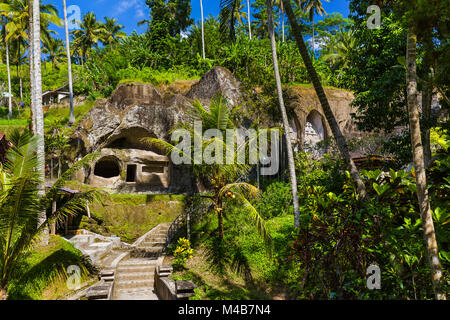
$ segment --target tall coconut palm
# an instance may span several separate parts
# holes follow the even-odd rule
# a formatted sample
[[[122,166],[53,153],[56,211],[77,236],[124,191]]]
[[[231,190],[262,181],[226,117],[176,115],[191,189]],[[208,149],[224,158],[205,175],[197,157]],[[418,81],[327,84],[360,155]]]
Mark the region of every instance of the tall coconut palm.
[[[101,40],[102,42],[105,46],[115,44],[121,39],[125,38],[126,37],[126,33],[122,31],[121,30],[125,27],[121,24],[117,24],[117,19],[109,18],[110,17],[105,17],[105,22],[100,25],[104,28],[104,33]]]
[[[274,3],[279,7],[281,11],[280,16],[282,32],[282,42],[285,42],[285,31],[284,14],[284,9],[282,0],[275,0]]]
[[[103,26],[98,22],[94,13],[90,12],[85,14],[78,30],[71,31],[74,37],[74,41],[73,42],[75,46],[81,49],[82,55],[82,61],[86,59],[90,49],[98,44],[98,42],[102,40],[103,35],[105,34],[105,30]]]
[[[250,9],[251,11],[250,4],[250,0],[247,0],[247,17],[248,27],[249,37],[250,41],[252,39],[251,24],[251,16]]]
[[[221,27],[223,33],[227,34],[233,41],[235,38],[235,25],[237,21],[242,25],[244,24],[244,20],[246,17],[248,25],[249,39],[253,38],[252,37],[250,18],[250,2],[251,1],[247,0],[247,13],[243,12],[244,5],[242,4],[242,0],[220,0],[220,6],[221,10],[220,11],[219,18],[221,22]]]
[[[68,22],[67,13],[66,0],[63,0],[64,22],[65,30],[66,52],[68,68],[68,74],[69,96],[69,107],[70,111],[69,118],[69,123],[70,125],[74,123],[75,121],[74,109],[73,98],[73,91],[72,74],[72,70],[70,50],[70,42],[69,37]]]
[[[290,135],[290,127],[284,103],[281,81],[278,64],[278,59],[276,49],[276,42],[275,37],[273,16],[272,1],[274,0],[267,0],[268,26],[269,36],[271,43],[272,54],[274,71],[278,98],[280,110],[282,117],[285,138],[287,150],[289,171],[290,175],[291,189],[293,197],[294,220],[296,229],[300,227],[300,223],[299,206],[297,194],[297,180],[295,170],[295,165]]]
[[[420,119],[418,106],[417,87],[416,60],[416,55],[417,37],[413,28],[411,26],[408,31],[407,40],[406,67],[407,100],[410,126],[411,142],[417,189],[417,194],[421,216],[421,220],[431,269],[432,281],[436,299],[446,299],[445,294],[442,289],[442,270],[439,259],[438,249],[428,193],[425,166],[423,147],[421,138]]]
[[[204,21],[203,6],[203,2],[204,1],[200,0],[201,18],[201,28],[202,46],[202,56],[204,60],[205,58],[205,43],[204,26]]]
[[[349,152],[347,143],[332,111],[317,73],[313,65],[303,38],[300,26],[298,24],[290,3],[290,0],[283,0],[285,11],[288,17],[291,27],[292,33],[294,37],[310,78],[311,79],[325,116],[333,134],[342,157],[347,165],[348,169],[355,184],[359,198],[362,200],[366,197],[366,188],[352,159]]]
[[[11,80],[9,52],[9,44],[7,38],[6,23],[7,25],[8,19],[8,15],[7,11],[2,8],[2,4],[7,4],[8,0],[0,0],[0,19],[2,30],[3,37],[2,37],[5,45],[6,65],[7,69],[8,87],[8,116],[11,121],[12,117],[12,99]]]
[[[33,32],[32,13],[32,0],[12,0],[0,5],[2,6],[2,11],[10,12],[12,17],[6,26],[8,31],[8,39],[11,37],[25,41],[28,37],[29,49],[30,71],[30,82],[31,88],[30,92],[33,92],[34,84],[34,72],[32,60],[33,52],[32,40],[31,37]],[[50,4],[39,4],[39,17],[41,22],[40,27],[40,39],[44,41],[50,38],[52,32],[48,28],[51,22],[59,26],[63,23],[58,16],[58,12],[55,6]],[[35,123],[35,110],[34,101],[31,101],[31,127],[35,133],[36,132]],[[28,35],[27,37],[26,31],[28,31]]]
[[[40,0],[32,0],[32,15],[29,17],[32,18],[32,41],[29,46],[32,47],[32,59],[30,59],[30,65],[33,65],[33,73],[34,89],[31,94],[31,99],[34,105],[35,119],[35,124],[37,140],[37,152],[38,158],[37,167],[37,171],[41,177],[41,182],[38,186],[38,194],[41,198],[45,196],[45,187],[44,183],[45,171],[45,156],[44,133],[44,119],[42,103],[42,85],[41,62],[41,21]],[[40,228],[45,224],[46,218],[46,214],[45,210],[39,211],[37,222],[37,227]],[[43,228],[42,245],[48,245],[48,228]]]
[[[326,13],[322,5],[322,0],[299,0],[295,0],[301,7],[303,11],[304,12],[309,14],[309,18],[311,23],[312,23],[312,46],[315,57],[315,37],[314,18],[314,14],[318,14],[322,15]],[[331,0],[323,0],[328,2]]]
[[[50,224],[68,215],[73,215],[86,207],[86,201],[91,202],[99,196],[99,192],[93,191],[78,194],[72,199],[54,211],[42,221],[37,229],[38,216],[41,212],[45,212],[59,196],[61,187],[71,178],[72,174],[93,160],[96,155],[87,156],[73,166],[58,179],[48,191],[45,196],[40,196],[40,187],[43,183],[43,177],[36,168],[40,166],[38,159],[44,155],[39,155],[38,138],[26,131],[22,133],[17,129],[12,132],[9,140],[14,145],[8,151],[5,164],[0,166],[0,300],[6,300],[8,284],[12,273],[17,266],[18,261],[32,246],[38,240],[41,233]]]

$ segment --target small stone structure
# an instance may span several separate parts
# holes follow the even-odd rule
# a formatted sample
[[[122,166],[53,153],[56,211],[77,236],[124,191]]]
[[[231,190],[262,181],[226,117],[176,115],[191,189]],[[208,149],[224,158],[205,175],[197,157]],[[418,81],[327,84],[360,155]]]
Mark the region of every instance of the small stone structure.
[[[157,267],[155,275],[155,288],[157,294],[161,300],[187,300],[191,297],[195,296],[194,290],[197,286],[191,281],[186,280],[178,281],[173,280],[169,277],[174,269],[169,265],[161,265]]]

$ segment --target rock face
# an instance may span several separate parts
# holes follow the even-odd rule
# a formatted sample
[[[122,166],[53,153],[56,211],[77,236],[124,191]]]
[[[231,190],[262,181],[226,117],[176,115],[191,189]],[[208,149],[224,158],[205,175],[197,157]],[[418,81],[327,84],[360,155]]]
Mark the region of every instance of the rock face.
[[[287,107],[294,112],[295,118],[291,120],[291,132],[295,132],[296,137],[290,137],[296,139],[299,145],[305,147],[305,143],[315,143],[333,135],[324,115],[321,105],[313,87],[292,86],[287,88]],[[357,129],[355,124],[351,117],[352,114],[357,112],[351,105],[354,98],[353,94],[349,91],[337,89],[324,89],[334,115],[345,137],[349,139],[361,136],[361,134]]]
[[[72,138],[74,148],[75,158],[80,158],[88,153],[100,152],[100,158],[86,172],[78,173],[78,179],[96,186],[111,188],[118,192],[190,192],[196,189],[194,179],[186,167],[174,166],[163,152],[143,142],[141,138],[150,137],[170,141],[169,133],[176,123],[189,120],[186,111],[192,107],[193,100],[199,100],[206,108],[214,96],[219,93],[226,97],[232,105],[236,106],[247,101],[240,89],[240,84],[227,69],[216,67],[209,71],[196,83],[190,81],[189,86],[178,92],[187,92],[183,95],[173,91],[170,95],[165,92],[164,97],[154,86],[147,84],[122,84],[115,90],[110,99],[98,101],[96,106],[82,119]],[[291,139],[297,150],[322,140],[330,136],[331,132],[326,122],[319,101],[313,88],[295,86],[287,88],[287,106],[295,116],[291,118]],[[352,94],[344,90],[326,89],[326,93],[333,111],[344,134],[347,138],[358,134],[349,115],[354,112],[350,105],[353,98]],[[272,127],[279,123],[271,123]]]
[[[95,186],[112,188],[117,191],[130,192],[165,192],[170,191],[179,192],[191,187],[190,175],[180,168],[172,168],[168,157],[161,151],[142,142],[142,138],[151,137],[169,141],[169,130],[178,122],[184,120],[184,110],[190,106],[190,101],[182,95],[174,95],[168,101],[164,101],[157,89],[151,85],[145,84],[123,84],[118,87],[109,100],[101,100],[81,121],[73,136],[73,144],[79,157],[92,152],[100,152],[100,159],[86,172],[78,174],[78,179]],[[176,183],[171,183],[171,174],[176,174],[178,178]]]
[[[236,105],[241,102],[242,96],[239,83],[229,70],[222,67],[215,67],[204,75],[198,83],[193,85],[186,95],[187,98],[199,100],[202,104],[208,105],[210,100],[217,94],[219,93],[226,97],[232,105]]]

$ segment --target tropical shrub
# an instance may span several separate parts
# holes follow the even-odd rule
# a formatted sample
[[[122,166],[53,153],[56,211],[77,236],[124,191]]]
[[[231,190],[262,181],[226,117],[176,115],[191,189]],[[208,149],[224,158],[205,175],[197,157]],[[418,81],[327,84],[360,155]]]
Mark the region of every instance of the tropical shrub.
[[[290,191],[290,184],[285,182],[276,181],[270,184],[257,201],[255,206],[258,211],[264,219],[271,219],[271,218],[286,214],[292,214],[293,211],[292,206],[292,194]]]
[[[172,264],[176,269],[183,269],[185,264],[186,263],[188,259],[192,258],[194,251],[191,247],[190,241],[188,239],[184,238],[179,238],[177,243],[177,247],[174,252],[174,258],[175,258]]]

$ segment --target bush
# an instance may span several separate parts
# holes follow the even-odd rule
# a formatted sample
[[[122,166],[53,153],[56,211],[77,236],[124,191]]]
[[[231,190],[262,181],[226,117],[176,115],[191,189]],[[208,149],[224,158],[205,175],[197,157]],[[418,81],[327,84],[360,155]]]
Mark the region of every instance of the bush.
[[[287,214],[293,214],[292,200],[292,196],[290,184],[285,182],[276,181],[276,182],[271,183],[256,204],[256,208],[260,214],[264,219],[271,219],[271,218]]]
[[[177,244],[178,245],[174,252],[174,258],[175,258],[172,264],[173,265],[175,269],[183,269],[185,264],[186,263],[188,259],[192,258],[194,251],[195,250],[191,249],[191,245],[189,240],[184,238],[179,238]]]

